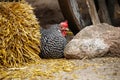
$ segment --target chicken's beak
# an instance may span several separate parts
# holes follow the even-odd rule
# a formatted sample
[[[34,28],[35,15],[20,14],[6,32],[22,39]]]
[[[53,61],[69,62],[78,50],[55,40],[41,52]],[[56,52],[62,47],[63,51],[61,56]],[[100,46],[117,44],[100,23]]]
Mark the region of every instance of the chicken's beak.
[[[69,31],[69,28],[64,29],[67,31]]]

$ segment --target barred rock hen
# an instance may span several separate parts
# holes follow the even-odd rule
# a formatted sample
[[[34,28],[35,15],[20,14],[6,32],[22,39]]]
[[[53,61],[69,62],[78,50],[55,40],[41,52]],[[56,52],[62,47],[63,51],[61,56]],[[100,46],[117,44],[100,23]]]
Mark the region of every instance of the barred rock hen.
[[[65,37],[66,33],[67,29],[68,31],[68,25],[66,20],[65,22],[63,22],[59,24],[49,25],[51,26],[47,29],[42,29],[41,32],[41,50],[40,57],[43,58],[60,58],[64,57],[63,50],[64,52],[64,48],[67,42]]]

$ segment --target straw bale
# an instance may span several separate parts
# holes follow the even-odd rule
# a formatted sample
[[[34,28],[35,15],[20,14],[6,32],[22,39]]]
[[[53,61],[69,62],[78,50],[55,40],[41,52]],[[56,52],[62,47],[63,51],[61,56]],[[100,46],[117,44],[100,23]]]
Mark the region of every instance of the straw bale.
[[[10,67],[10,66],[14,66],[23,65],[25,63],[34,62],[39,58],[38,54],[40,53],[40,28],[39,23],[38,23],[36,18],[33,12],[33,8],[25,2],[0,2],[0,65]]]
[[[0,0],[0,2],[17,2],[24,1],[26,0]]]

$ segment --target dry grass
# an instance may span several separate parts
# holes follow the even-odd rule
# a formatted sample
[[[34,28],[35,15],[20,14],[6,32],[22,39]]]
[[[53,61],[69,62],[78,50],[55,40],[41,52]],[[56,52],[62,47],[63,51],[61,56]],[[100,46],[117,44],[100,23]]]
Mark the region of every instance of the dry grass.
[[[87,60],[89,59],[81,60],[67,60],[63,58],[64,59],[42,59],[36,63],[34,64],[29,64],[25,66],[17,68],[1,68],[0,71],[0,80],[119,80],[120,73],[119,68],[120,70],[119,62],[120,64],[120,59],[116,57],[117,58],[108,57],[104,57],[102,58],[98,58]]]
[[[41,60],[34,64],[29,64],[25,66],[17,68],[6,68],[8,69],[4,68],[0,69],[0,75],[1,73],[0,78],[1,79],[6,80],[13,79],[20,80],[18,79],[25,80],[23,79],[34,80],[31,78],[39,77],[39,79],[42,78],[44,78],[40,80],[48,79],[53,80],[54,80],[55,76],[54,74],[56,73],[60,73],[62,71],[66,72],[70,72],[73,71],[75,66],[74,65],[71,61],[64,59],[41,59]],[[37,80],[36,78],[35,80]]]
[[[39,55],[40,51],[40,28],[36,18],[33,12],[33,8],[25,2],[0,2],[0,65],[3,66],[11,67],[16,66],[23,65],[24,63],[35,62],[36,62],[37,59],[39,59],[38,53]]]

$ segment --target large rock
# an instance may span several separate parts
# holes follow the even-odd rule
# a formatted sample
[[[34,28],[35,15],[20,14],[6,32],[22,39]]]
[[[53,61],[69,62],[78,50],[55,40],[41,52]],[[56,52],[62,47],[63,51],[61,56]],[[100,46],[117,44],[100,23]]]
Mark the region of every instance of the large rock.
[[[105,56],[116,56],[120,57],[120,28],[116,27],[114,27],[110,25],[104,23],[102,24],[101,24],[89,26],[85,28],[76,35],[66,46],[64,50],[64,54],[66,58],[79,58],[77,59],[88,58],[98,57]]]

